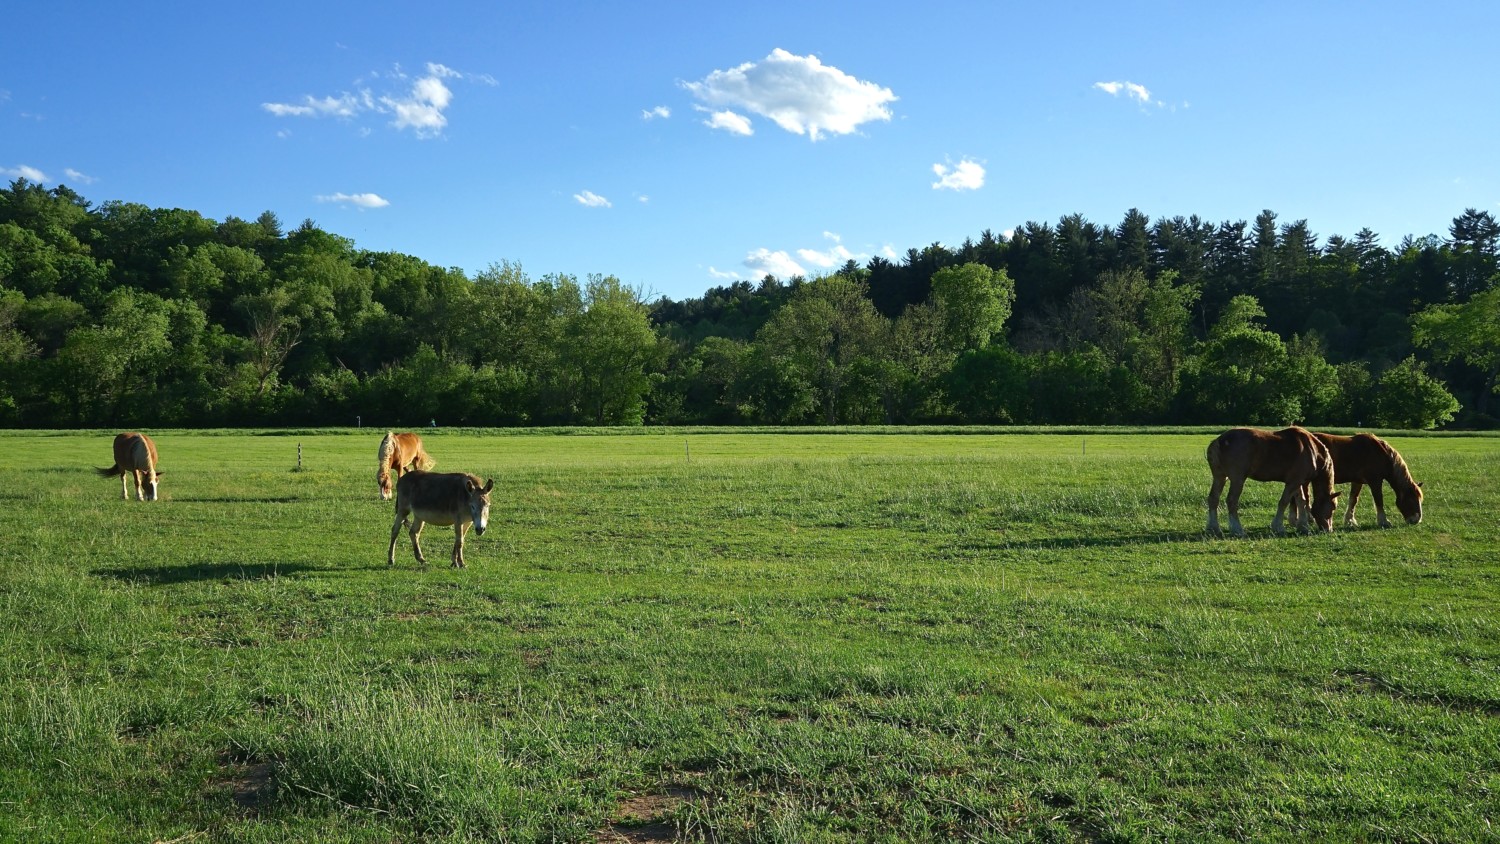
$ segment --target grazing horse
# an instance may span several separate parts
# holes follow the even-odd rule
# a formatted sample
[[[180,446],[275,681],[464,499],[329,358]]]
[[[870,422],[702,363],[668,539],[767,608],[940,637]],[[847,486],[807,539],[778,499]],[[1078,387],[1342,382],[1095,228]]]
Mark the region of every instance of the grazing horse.
[[[419,436],[414,433],[404,433],[396,434],[388,432],[381,441],[377,456],[378,461],[376,477],[382,500],[389,500],[392,495],[392,485],[391,472],[394,471],[398,480],[404,472],[414,469],[426,471],[434,466],[435,462],[424,450]]]
[[[1271,526],[1273,533],[1283,535],[1283,514],[1290,506],[1299,530],[1306,532],[1309,512],[1321,531],[1332,532],[1332,516],[1338,495],[1333,488],[1333,463],[1326,446],[1306,430],[1294,426],[1275,432],[1249,428],[1236,428],[1222,434],[1210,443],[1205,454],[1214,477],[1208,499],[1207,532],[1219,536],[1218,505],[1225,481],[1229,482],[1228,505],[1230,530],[1236,535],[1243,536],[1244,531],[1238,517],[1239,497],[1246,479],[1284,483],[1284,490]],[[1297,506],[1305,501],[1305,490],[1310,484],[1313,497],[1311,507]]]
[[[416,560],[425,566],[426,561],[419,544],[419,536],[425,523],[455,527],[455,541],[451,556],[453,568],[464,568],[463,552],[464,536],[469,524],[473,523],[477,536],[486,532],[490,505],[489,494],[493,487],[493,479],[482,483],[478,477],[465,473],[433,473],[417,470],[405,474],[397,481],[395,519],[391,532],[387,566],[394,566],[396,545],[402,526],[410,520],[410,535]]]
[[[1316,437],[1328,448],[1334,464],[1335,483],[1352,483],[1345,518],[1346,526],[1356,526],[1355,512],[1362,486],[1369,486],[1376,510],[1378,523],[1382,528],[1390,527],[1383,505],[1382,482],[1389,483],[1396,496],[1396,504],[1406,523],[1414,525],[1421,522],[1423,493],[1420,483],[1415,482],[1404,460],[1398,452],[1385,441],[1371,434],[1362,433],[1351,436],[1317,433]]]
[[[158,499],[158,480],[165,474],[157,469],[158,455],[154,442],[144,434],[134,432],[118,433],[113,442],[114,463],[109,469],[95,469],[103,477],[120,476],[122,484],[122,499],[129,500],[128,477],[134,477],[138,500],[153,501]]]

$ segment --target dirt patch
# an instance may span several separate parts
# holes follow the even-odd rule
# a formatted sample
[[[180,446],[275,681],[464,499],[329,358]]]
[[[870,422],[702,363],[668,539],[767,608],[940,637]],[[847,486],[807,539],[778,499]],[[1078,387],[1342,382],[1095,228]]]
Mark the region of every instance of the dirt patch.
[[[679,786],[670,786],[660,793],[631,796],[621,801],[613,814],[613,819],[609,826],[594,833],[593,840],[599,844],[609,844],[676,841],[680,839],[678,826],[669,819],[681,809],[701,796],[696,789]]]
[[[267,805],[273,799],[276,789],[276,763],[250,760],[237,762],[226,756],[219,761],[225,769],[225,778],[218,782],[219,789],[227,789],[234,804],[242,810],[253,813]]]

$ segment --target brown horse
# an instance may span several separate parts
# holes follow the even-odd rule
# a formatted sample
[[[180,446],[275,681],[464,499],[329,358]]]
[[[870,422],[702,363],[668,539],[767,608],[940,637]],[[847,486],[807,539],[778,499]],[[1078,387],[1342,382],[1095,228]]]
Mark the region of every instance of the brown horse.
[[[376,477],[382,500],[389,500],[392,495],[392,485],[391,472],[394,471],[398,481],[403,473],[411,469],[428,470],[434,466],[435,462],[424,450],[420,437],[414,433],[404,433],[396,434],[388,432],[381,441],[377,456],[378,463]]]
[[[1406,523],[1414,525],[1420,523],[1422,516],[1423,491],[1420,483],[1415,482],[1404,460],[1398,452],[1385,441],[1371,434],[1362,433],[1351,436],[1317,433],[1316,437],[1328,448],[1334,464],[1335,483],[1352,483],[1345,518],[1346,526],[1356,526],[1355,512],[1362,486],[1369,486],[1376,510],[1378,523],[1382,528],[1390,527],[1383,505],[1382,483],[1389,483],[1396,496],[1396,504]]]
[[[1221,536],[1218,520],[1219,500],[1225,481],[1229,482],[1228,505],[1230,530],[1236,535],[1243,536],[1244,531],[1238,517],[1239,497],[1246,479],[1284,483],[1284,490],[1271,525],[1273,533],[1283,535],[1283,514],[1290,506],[1299,530],[1306,532],[1309,511],[1321,531],[1332,532],[1332,516],[1338,495],[1333,488],[1333,463],[1326,446],[1306,430],[1294,426],[1275,432],[1249,428],[1236,428],[1221,434],[1207,448],[1206,457],[1214,476],[1208,499],[1207,532]],[[1313,498],[1310,508],[1298,505],[1305,501],[1305,489],[1310,485]]]
[[[122,499],[129,500],[128,477],[134,477],[138,500],[153,501],[158,499],[158,481],[165,474],[157,469],[158,455],[154,442],[146,435],[134,432],[118,433],[113,442],[114,465],[107,469],[95,469],[103,477],[120,476],[122,484]]]
[[[477,536],[486,532],[490,505],[489,494],[493,487],[493,479],[481,484],[479,477],[464,473],[433,473],[417,470],[405,474],[397,481],[395,520],[391,532],[387,566],[394,566],[396,546],[402,526],[409,521],[414,554],[419,563],[425,566],[426,561],[419,544],[419,536],[425,523],[455,527],[455,541],[451,555],[452,568],[464,568],[463,552],[464,536],[469,524],[473,523]]]

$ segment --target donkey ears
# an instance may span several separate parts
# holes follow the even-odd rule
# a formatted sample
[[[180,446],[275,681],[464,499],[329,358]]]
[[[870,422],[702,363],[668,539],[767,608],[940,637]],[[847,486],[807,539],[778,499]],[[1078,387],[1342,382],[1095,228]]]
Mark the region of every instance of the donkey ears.
[[[493,479],[489,479],[481,490],[484,493],[488,493],[492,490],[493,486]]]

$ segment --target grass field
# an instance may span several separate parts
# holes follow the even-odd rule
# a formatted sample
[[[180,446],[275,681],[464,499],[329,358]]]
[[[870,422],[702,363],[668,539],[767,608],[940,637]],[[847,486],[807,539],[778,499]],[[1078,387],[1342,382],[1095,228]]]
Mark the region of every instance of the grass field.
[[[1251,483],[1242,508],[1248,539],[1205,539],[1206,434],[732,433],[697,431],[564,437],[438,430],[425,437],[440,471],[471,471],[496,480],[490,532],[466,544],[467,571],[445,566],[452,530],[429,526],[423,538],[431,566],[418,568],[404,533],[393,570],[384,564],[393,507],[377,500],[372,465],[380,433],[159,432],[164,501],[121,502],[118,484],[88,470],[109,464],[110,432],[0,434],[0,841],[773,841],[1500,840],[1500,437],[1392,437],[1428,493],[1425,522],[1381,531],[1367,502],[1360,527],[1325,536],[1269,536],[1276,487]]]

